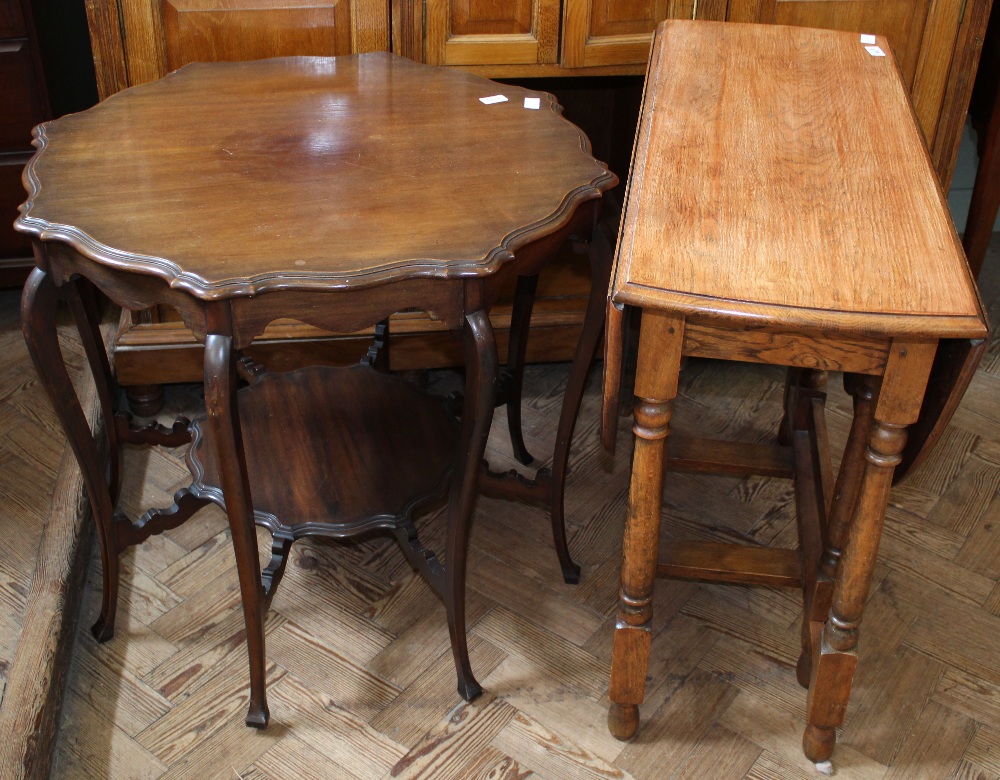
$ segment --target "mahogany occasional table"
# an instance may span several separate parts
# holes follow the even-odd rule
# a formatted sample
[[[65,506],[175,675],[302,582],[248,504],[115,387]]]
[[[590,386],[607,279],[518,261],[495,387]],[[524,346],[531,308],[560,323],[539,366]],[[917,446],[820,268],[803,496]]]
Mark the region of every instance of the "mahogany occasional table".
[[[895,468],[913,466],[933,443],[967,385],[988,336],[985,316],[887,40],[862,41],[858,34],[784,27],[678,21],[661,24],[654,41],[608,309],[605,426],[608,444],[615,414],[623,308],[642,310],[634,409],[635,447],[611,674],[609,728],[618,738],[630,738],[637,730],[650,649],[653,582],[655,575],[802,588],[805,605],[798,679],[808,690],[804,753],[815,762],[828,760],[845,714],[856,664],[859,629]],[[706,542],[671,543],[658,551],[664,466],[744,475],[761,474],[794,479],[800,543],[798,549],[784,550]],[[680,439],[670,433],[671,409],[683,355],[791,366],[783,425],[776,446]],[[842,371],[855,400],[855,417],[836,481],[829,459],[823,404],[827,370]]]
[[[487,490],[548,504],[565,577],[577,576],[562,530],[562,485],[569,445],[587,367],[601,333],[611,252],[594,229],[600,195],[617,182],[550,96],[380,53],[338,58],[296,58],[190,65],[159,81],[120,92],[89,111],[41,125],[35,130],[36,153],[24,173],[29,196],[15,225],[33,236],[37,265],[23,293],[22,319],[29,349],[79,462],[97,523],[103,566],[103,606],[93,634],[105,641],[114,631],[119,556],[127,547],[181,523],[209,500],[225,506],[232,532],[248,639],[251,689],[247,724],[267,725],[263,617],[294,539],[308,535],[342,538],[377,530],[390,531],[445,603],[461,694],[468,699],[481,693],[469,663],[465,634],[464,593],[466,542],[478,482]],[[552,472],[533,482],[487,475],[482,460],[499,383],[498,354],[488,312],[505,280],[519,277],[510,357],[513,399],[517,398],[535,275],[567,238],[589,239],[588,247],[594,287],[560,422]],[[467,383],[459,423],[446,404],[385,371],[384,324],[363,364],[348,368],[310,368],[267,375],[239,354],[275,318],[291,318],[335,332],[357,332],[411,307],[429,312],[463,339]],[[115,409],[113,378],[96,324],[91,284],[123,307],[173,306],[204,345],[205,421],[139,429]],[[114,511],[119,487],[118,447],[126,442],[176,446],[188,441],[194,481],[168,510],[150,510],[134,524]],[[106,422],[106,442],[92,437],[65,369],[55,332],[55,306],[67,299],[80,329]],[[414,511],[448,495],[445,561],[420,544],[411,520]],[[261,577],[254,521],[272,531],[274,556]],[[111,455],[107,477],[100,453],[105,446]],[[479,99],[500,94],[509,99],[489,104]],[[514,448],[526,460],[517,428]]]

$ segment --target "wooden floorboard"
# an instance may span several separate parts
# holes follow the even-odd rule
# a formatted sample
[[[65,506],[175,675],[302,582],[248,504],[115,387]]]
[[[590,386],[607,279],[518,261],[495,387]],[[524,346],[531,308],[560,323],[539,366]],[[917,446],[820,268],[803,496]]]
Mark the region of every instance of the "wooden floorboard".
[[[595,371],[584,402],[566,493],[570,547],[583,569],[579,586],[563,584],[543,510],[492,499],[479,500],[471,543],[468,609],[472,664],[487,693],[470,705],[457,696],[443,608],[388,538],[349,544],[297,543],[267,622],[270,728],[261,734],[242,725],[249,688],[238,591],[225,517],[208,507],[186,524],[125,555],[117,636],[99,647],[87,632],[99,608],[99,558],[92,552],[52,775],[56,778],[275,778],[488,778],[789,779],[818,777],[800,751],[806,693],[795,682],[800,603],[796,591],[685,582],[657,582],[650,678],[640,734],[629,744],[611,739],[604,722],[622,525],[627,498],[630,434],[624,423],[615,459],[600,450],[597,433],[599,397]],[[1000,341],[996,338],[942,446],[910,481],[894,490],[864,624],[855,690],[833,762],[839,778],[1000,780]],[[6,545],[0,546],[0,686],[10,673],[46,511],[63,452],[62,439],[21,346],[14,294],[0,291],[0,484]],[[674,473],[665,480],[664,543],[680,538],[794,546],[794,505],[784,480]],[[780,417],[781,370],[692,360],[686,368],[674,422],[682,430],[768,442]],[[133,516],[149,503],[164,505],[185,480],[182,451],[145,452],[129,447],[123,507]],[[527,372],[525,424],[528,449],[540,454],[550,448],[566,366],[542,365]],[[839,452],[849,429],[850,401],[833,377],[828,408],[831,447]],[[995,237],[982,288],[994,322],[1000,320],[1000,239]],[[171,387],[164,415],[197,414],[202,402],[197,386]],[[514,468],[499,410],[488,452],[493,468]],[[441,545],[444,517],[438,512],[417,523],[428,544]]]

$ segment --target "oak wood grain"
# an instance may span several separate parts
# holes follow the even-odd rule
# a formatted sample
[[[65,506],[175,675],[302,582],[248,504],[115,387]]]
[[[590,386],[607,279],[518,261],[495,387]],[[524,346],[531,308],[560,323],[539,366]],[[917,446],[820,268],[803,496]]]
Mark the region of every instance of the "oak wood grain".
[[[634,450],[628,512],[623,536],[621,585],[612,649],[608,726],[615,738],[631,739],[638,729],[651,649],[654,576],[802,587],[804,599],[797,681],[808,690],[802,750],[813,763],[830,760],[853,686],[863,609],[877,572],[876,561],[895,466],[918,462],[941,436],[975,370],[988,326],[893,59],[843,33],[777,27],[668,21],[656,30],[608,307],[614,343],[609,345],[604,421],[614,415],[620,379],[620,306],[638,308],[643,315],[635,377]],[[671,540],[659,556],[665,440],[669,434],[683,355],[788,366],[778,442],[792,444],[798,549],[727,544]],[[835,488],[829,452],[830,431],[825,422],[827,368],[848,370],[844,386],[855,396],[854,419]],[[693,442],[682,449],[681,467],[713,472],[758,473],[751,450],[709,442],[701,459]],[[916,424],[912,453],[904,454],[908,426]],[[760,458],[761,473],[775,474],[774,458]]]
[[[892,57],[872,57],[853,35],[773,26],[764,28],[728,24],[674,25],[663,27],[651,68],[620,245],[616,283],[616,301],[667,305],[692,314],[708,303],[715,312],[742,321],[779,320],[793,326],[869,335],[906,332],[983,336],[979,302]],[[764,69],[774,74],[765,93],[753,87]],[[796,53],[794,67],[783,67],[791,50]],[[690,74],[685,78],[669,78],[675,71]]]

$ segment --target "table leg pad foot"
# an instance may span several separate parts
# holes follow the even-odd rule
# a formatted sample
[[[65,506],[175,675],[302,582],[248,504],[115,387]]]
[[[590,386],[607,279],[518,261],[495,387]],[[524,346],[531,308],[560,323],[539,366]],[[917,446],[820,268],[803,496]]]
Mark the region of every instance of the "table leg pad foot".
[[[465,681],[460,679],[457,688],[458,692],[466,702],[470,702],[482,695],[483,690],[480,684],[473,679],[470,681]]]
[[[820,763],[828,760],[833,752],[836,740],[836,728],[807,725],[803,737],[803,750],[806,757],[815,763]]]
[[[91,628],[91,632],[98,643],[103,643],[108,641],[114,637],[114,619],[107,620],[102,616]]]
[[[269,721],[269,711],[266,705],[258,708],[251,705],[246,716],[245,722],[248,727],[254,728],[262,730],[267,728]]]
[[[578,584],[580,581],[580,567],[572,562],[562,564],[562,571],[565,584]]]
[[[632,738],[638,729],[639,721],[639,710],[638,705],[630,704],[610,703],[607,720],[610,733],[618,740],[628,740]]]

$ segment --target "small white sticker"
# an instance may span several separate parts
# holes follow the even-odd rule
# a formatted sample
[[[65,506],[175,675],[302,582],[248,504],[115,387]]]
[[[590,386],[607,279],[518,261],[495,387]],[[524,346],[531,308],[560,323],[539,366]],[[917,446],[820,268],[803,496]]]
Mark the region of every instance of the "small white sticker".
[[[534,97],[524,97],[524,108],[529,109],[540,109],[540,98]]]
[[[498,94],[493,96],[483,97],[479,99],[482,103],[487,105],[505,102],[509,101],[506,96]]]
[[[886,56],[884,51],[880,47],[876,45],[865,46],[866,51],[872,56],[877,57],[882,57]]]
[[[876,44],[876,36],[871,34],[860,34],[860,42],[863,44]]]

